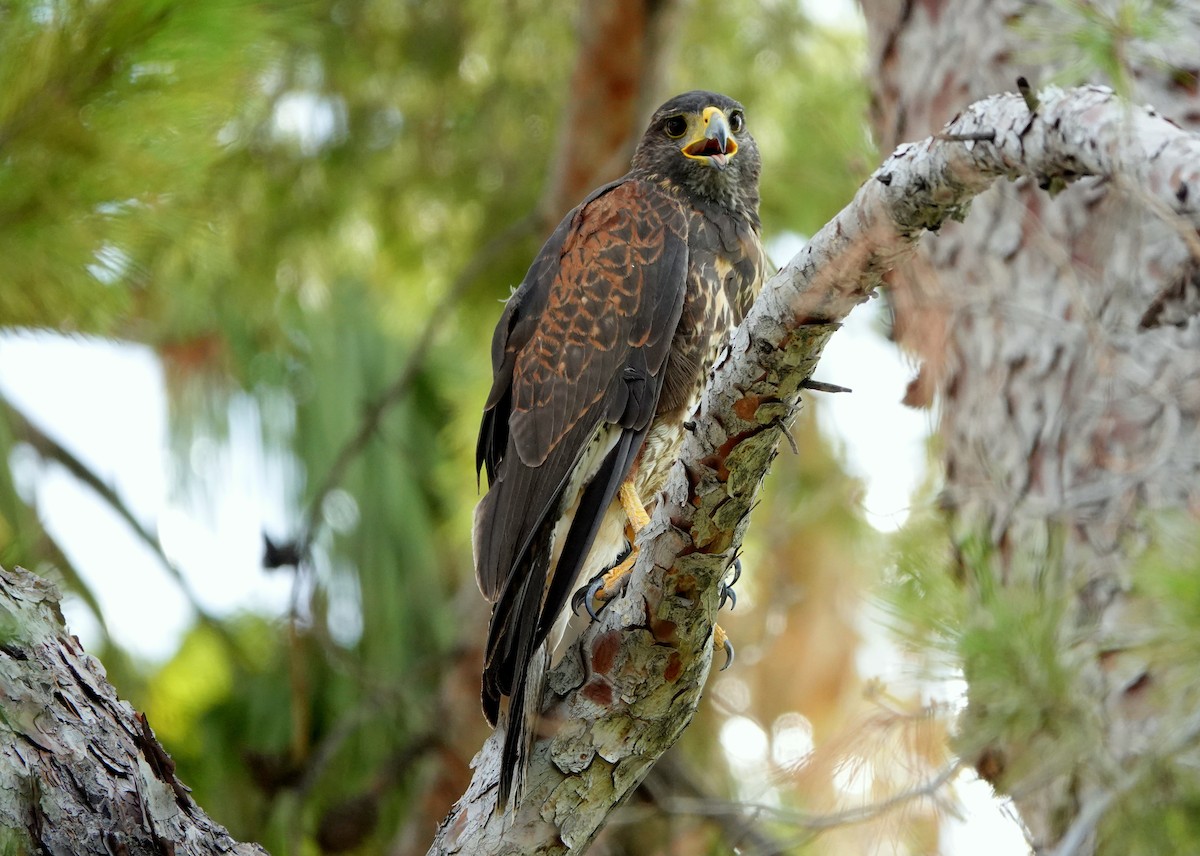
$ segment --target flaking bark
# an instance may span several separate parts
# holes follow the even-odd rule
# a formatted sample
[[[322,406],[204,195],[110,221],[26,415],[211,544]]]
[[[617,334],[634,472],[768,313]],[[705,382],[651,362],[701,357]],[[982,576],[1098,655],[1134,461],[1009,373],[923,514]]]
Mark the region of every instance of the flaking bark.
[[[1082,856],[1096,852],[1183,852],[1195,847],[1168,817],[1196,816],[1184,794],[1197,788],[1194,673],[1168,650],[1196,627],[1180,620],[1159,590],[1166,569],[1153,563],[1154,552],[1170,550],[1164,522],[1195,527],[1200,496],[1200,242],[1196,230],[1195,149],[1178,176],[1124,150],[1124,167],[1142,175],[1084,182],[1050,199],[1030,181],[997,187],[976,202],[972,218],[930,240],[894,289],[897,340],[921,359],[921,377],[909,390],[912,403],[939,402],[939,449],[945,473],[942,507],[947,512],[965,599],[974,610],[966,631],[983,633],[996,611],[1036,608],[1052,649],[1038,652],[1020,682],[1006,679],[994,658],[977,668],[966,658],[968,708],[958,724],[957,750],[997,791],[1012,796],[1035,852]],[[1121,31],[1113,3],[1065,4],[1040,0],[968,0],[922,3],[863,0],[871,44],[874,128],[887,145],[932,131],[960,101],[993,91],[1022,73],[1035,80],[1060,75],[1072,61],[1096,62],[1094,55],[1056,45],[1084,33],[1110,35],[1118,51],[1106,70],[1122,77],[1136,103],[1149,103],[1188,131],[1200,131],[1196,44],[1200,41],[1200,11],[1195,3],[1159,3],[1156,17],[1136,39]],[[1132,112],[1128,129],[1115,122],[1105,134],[1140,134],[1141,110]],[[1021,722],[1004,721],[1004,709],[1024,711]]]
[[[172,854],[260,856],[266,852],[256,845],[236,842],[192,800],[189,791],[174,774],[174,763],[156,739],[145,717],[117,696],[98,661],[84,652],[77,639],[67,633],[58,607],[59,595],[52,585],[25,571],[0,569],[0,851],[35,852],[60,856],[168,856]]]
[[[476,758],[473,782],[438,831],[430,853],[508,854],[581,852],[663,752],[677,739],[694,715],[712,659],[711,635],[721,580],[737,552],[760,486],[827,340],[851,309],[871,296],[884,274],[912,253],[922,233],[966,216],[970,200],[1000,178],[1034,177],[1045,188],[1057,188],[1085,174],[1121,179],[1194,226],[1200,225],[1200,140],[1146,109],[1128,106],[1105,88],[1041,91],[1036,115],[1018,94],[996,96],[975,104],[947,126],[947,134],[987,138],[986,142],[933,138],[899,147],[860,189],[854,200],[769,282],[715,370],[682,453],[651,524],[640,537],[641,552],[627,591],[605,609],[552,674],[546,706],[547,735],[535,748],[525,800],[509,815],[495,812],[500,741],[493,734]]]

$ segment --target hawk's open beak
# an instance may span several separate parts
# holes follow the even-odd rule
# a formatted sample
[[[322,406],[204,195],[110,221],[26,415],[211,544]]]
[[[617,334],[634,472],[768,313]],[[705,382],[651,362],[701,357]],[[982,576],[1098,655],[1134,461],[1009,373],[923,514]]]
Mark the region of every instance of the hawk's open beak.
[[[681,150],[686,157],[708,162],[712,166],[718,169],[724,169],[728,162],[737,152],[738,145],[731,132],[727,117],[720,109],[711,106],[702,111],[703,125],[696,130],[701,132]]]

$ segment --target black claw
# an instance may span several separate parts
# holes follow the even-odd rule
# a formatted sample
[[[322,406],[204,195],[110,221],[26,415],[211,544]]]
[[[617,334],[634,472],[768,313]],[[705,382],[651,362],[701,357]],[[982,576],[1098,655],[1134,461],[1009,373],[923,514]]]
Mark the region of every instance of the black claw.
[[[734,648],[731,641],[726,637],[723,648],[726,655],[726,661],[719,671],[724,671],[734,662],[735,656]]]
[[[573,595],[571,601],[572,612],[577,616],[580,605],[585,606],[588,613],[593,621],[598,620],[598,614],[610,600],[615,598],[617,592],[608,592],[606,597],[600,601],[600,606],[598,610],[592,605],[598,598],[598,593],[604,588],[604,579],[607,572],[602,572],[595,577],[585,586],[579,588]],[[631,544],[619,557],[611,567],[615,567],[627,558],[632,550]],[[628,582],[628,574],[621,579],[620,591],[623,591]]]
[[[588,614],[593,621],[598,620],[598,612],[593,605],[598,593],[603,585],[603,574],[597,576],[586,585],[576,590],[571,599],[571,606],[573,614],[578,615],[580,606],[584,606]],[[601,603],[601,610],[605,601]]]
[[[593,602],[597,599],[599,591],[603,588],[603,575],[599,575],[588,585],[584,602],[588,613],[594,622],[599,618],[598,611],[593,606]],[[601,605],[601,609],[603,608],[605,601]]]
[[[727,582],[722,582],[720,589],[720,600],[718,605],[718,609],[723,608],[727,601],[731,603],[730,607],[731,611],[736,608],[737,599],[737,595],[733,588],[740,578],[742,571],[742,566],[740,557],[735,557],[732,563],[733,572],[732,579]]]

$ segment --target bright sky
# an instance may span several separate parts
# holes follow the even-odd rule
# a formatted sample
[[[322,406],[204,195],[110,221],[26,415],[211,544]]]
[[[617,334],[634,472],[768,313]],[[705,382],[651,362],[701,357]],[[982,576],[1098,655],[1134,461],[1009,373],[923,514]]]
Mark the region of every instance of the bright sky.
[[[856,0],[801,0],[800,4],[808,18],[819,25],[851,28],[861,31],[865,29],[860,9]]]

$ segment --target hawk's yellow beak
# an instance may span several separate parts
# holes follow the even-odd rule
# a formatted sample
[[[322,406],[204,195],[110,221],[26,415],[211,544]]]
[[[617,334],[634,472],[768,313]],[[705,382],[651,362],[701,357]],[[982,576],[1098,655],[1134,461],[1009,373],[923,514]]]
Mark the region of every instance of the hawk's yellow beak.
[[[693,137],[682,149],[682,153],[689,158],[708,162],[712,166],[718,169],[724,169],[728,162],[737,152],[738,145],[732,134],[727,117],[720,109],[711,106],[704,109],[701,122],[696,123],[693,128]]]

